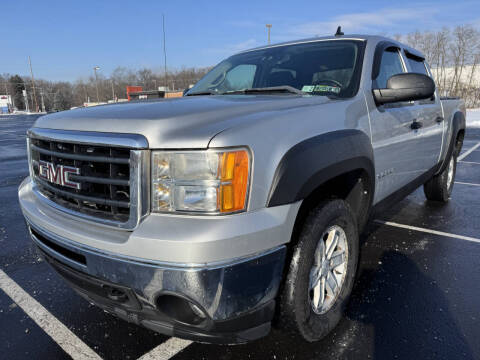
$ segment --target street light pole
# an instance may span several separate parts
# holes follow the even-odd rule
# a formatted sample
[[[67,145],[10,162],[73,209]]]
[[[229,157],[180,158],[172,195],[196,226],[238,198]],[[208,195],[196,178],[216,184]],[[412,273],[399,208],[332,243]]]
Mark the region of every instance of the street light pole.
[[[99,100],[98,81],[97,74],[97,70],[101,69],[100,68],[99,66],[96,66],[92,69],[94,70],[95,78],[96,91],[97,99],[97,103],[101,102]]]
[[[268,44],[270,44],[270,35],[272,24],[266,24],[266,26],[268,30]]]

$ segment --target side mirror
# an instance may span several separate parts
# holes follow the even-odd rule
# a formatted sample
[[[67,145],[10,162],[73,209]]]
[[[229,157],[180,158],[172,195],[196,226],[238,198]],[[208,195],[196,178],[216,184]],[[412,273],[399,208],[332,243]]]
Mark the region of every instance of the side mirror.
[[[387,80],[387,89],[373,89],[373,95],[377,104],[382,104],[403,101],[411,101],[431,98],[435,92],[435,83],[429,76],[417,73],[403,73],[401,74],[393,75]]]

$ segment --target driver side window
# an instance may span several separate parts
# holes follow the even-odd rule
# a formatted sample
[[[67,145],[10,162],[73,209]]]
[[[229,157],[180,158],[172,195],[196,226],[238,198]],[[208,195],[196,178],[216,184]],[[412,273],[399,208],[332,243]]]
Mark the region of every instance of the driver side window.
[[[376,86],[381,89],[386,88],[387,80],[392,76],[397,74],[404,73],[404,69],[403,64],[401,60],[399,51],[395,48],[390,48],[392,49],[387,49],[383,52],[381,60],[379,74],[376,79]]]

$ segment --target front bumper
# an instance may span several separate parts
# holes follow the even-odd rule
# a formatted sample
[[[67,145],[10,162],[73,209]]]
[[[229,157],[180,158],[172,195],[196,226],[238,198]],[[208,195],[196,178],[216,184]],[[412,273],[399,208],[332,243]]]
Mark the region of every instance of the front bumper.
[[[281,281],[286,253],[285,244],[289,242],[295,219],[300,203],[264,209],[258,211],[222,217],[195,216],[149,215],[133,232],[85,222],[47,205],[34,191],[32,183],[28,177],[19,187],[19,201],[33,240],[43,256],[54,268],[79,294],[107,311],[127,320],[164,334],[213,343],[242,343],[267,335],[275,308],[275,300]]]
[[[27,222],[32,239],[47,262],[84,298],[118,317],[167,335],[214,343],[242,343],[256,339],[268,334],[275,307],[275,299],[281,279],[286,250],[285,246],[246,259],[242,259],[210,268],[183,268],[165,267],[125,260],[75,247],[52,234]],[[190,304],[194,305],[197,311],[193,311]]]
[[[286,249],[298,204],[292,207],[268,209],[264,212],[221,218],[164,217],[150,216],[133,232],[102,227],[94,224],[88,225],[43,203],[33,191],[31,182],[28,177],[19,187],[19,201],[33,241],[49,264],[84,298],[121,318],[164,334],[213,343],[243,343],[266,335],[269,331],[275,308],[275,300],[281,280],[286,253]],[[164,259],[174,259],[170,263]]]

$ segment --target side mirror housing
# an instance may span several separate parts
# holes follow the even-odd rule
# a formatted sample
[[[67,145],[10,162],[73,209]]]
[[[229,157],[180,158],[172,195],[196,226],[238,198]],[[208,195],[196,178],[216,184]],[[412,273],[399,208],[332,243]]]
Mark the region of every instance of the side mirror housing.
[[[377,104],[393,103],[394,102],[419,100],[431,98],[435,92],[435,83],[429,76],[417,73],[404,73],[400,74],[394,75],[387,80],[387,88],[383,89],[373,89],[373,96]]]

